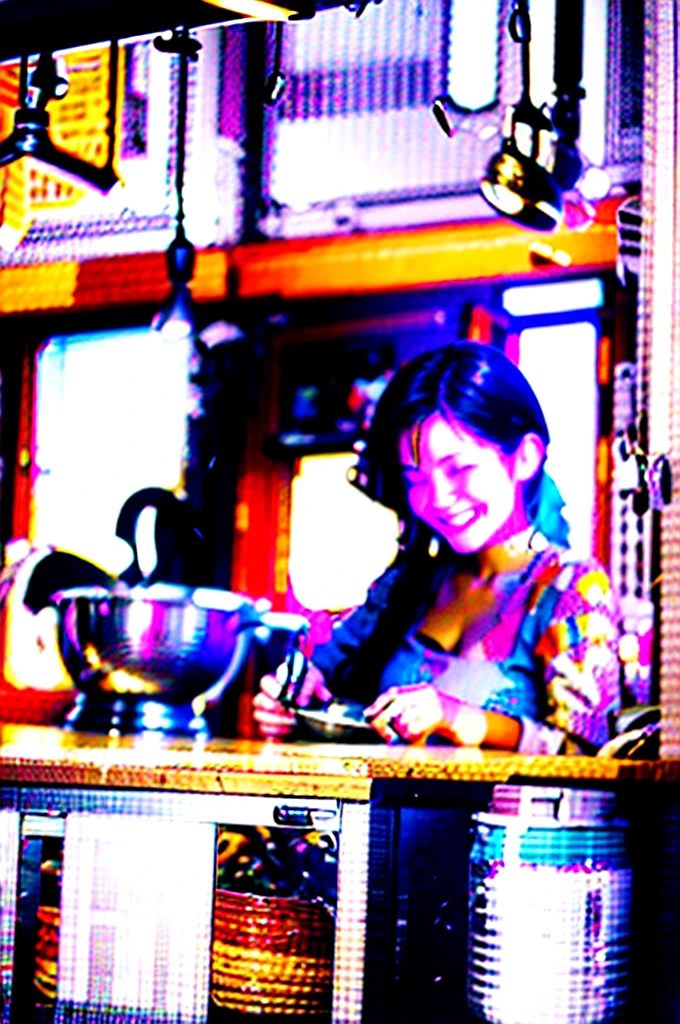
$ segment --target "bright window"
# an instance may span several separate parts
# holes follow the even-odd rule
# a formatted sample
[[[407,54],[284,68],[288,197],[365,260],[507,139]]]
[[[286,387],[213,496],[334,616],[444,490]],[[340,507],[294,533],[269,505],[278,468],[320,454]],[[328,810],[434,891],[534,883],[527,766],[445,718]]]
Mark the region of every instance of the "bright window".
[[[598,414],[598,392],[596,378],[596,364],[598,337],[595,325],[591,321],[552,326],[529,328],[521,332],[519,346],[519,365],[534,389],[543,409],[551,436],[546,468],[553,478],[566,502],[564,513],[570,525],[570,546],[579,556],[588,557],[592,554],[596,504],[595,460]]]
[[[126,331],[51,337],[40,352],[37,365],[36,470],[33,499],[33,541],[38,544],[50,544],[90,559],[115,575],[128,565],[132,557],[128,545],[115,536],[116,519],[125,500],[138,489],[151,486],[175,489],[181,485],[186,432],[189,342],[166,342],[145,328]]]
[[[498,36],[500,24],[497,0],[455,0],[452,9],[449,32],[448,86],[450,96],[457,105],[465,110],[474,111],[491,105],[496,101],[498,92],[498,68],[497,64]]]
[[[268,188],[273,201],[298,211],[345,197],[374,199],[396,194],[418,195],[460,189],[473,192],[488,159],[499,144],[503,87],[507,87],[507,101],[517,98],[513,66],[508,84],[499,80],[499,44],[509,45],[500,25],[499,0],[459,0],[451,6],[448,0],[420,0],[416,3],[370,4],[358,20],[342,8],[323,12],[323,16],[285,29],[283,61],[288,82],[269,133]],[[434,97],[451,89],[458,105],[472,110],[498,104],[490,124],[487,116],[473,117],[454,138],[446,138],[437,126],[430,110]]]
[[[347,469],[356,462],[356,455],[343,453],[307,456],[300,459],[300,473],[293,479],[289,571],[294,596],[304,607],[313,610],[340,610],[363,603],[369,585],[393,560],[397,552],[398,523],[395,514],[367,498],[346,480]]]
[[[576,280],[517,286],[505,289],[502,298],[503,308],[513,316],[521,317],[556,314],[602,307],[604,302],[604,286],[601,278],[588,278]]]

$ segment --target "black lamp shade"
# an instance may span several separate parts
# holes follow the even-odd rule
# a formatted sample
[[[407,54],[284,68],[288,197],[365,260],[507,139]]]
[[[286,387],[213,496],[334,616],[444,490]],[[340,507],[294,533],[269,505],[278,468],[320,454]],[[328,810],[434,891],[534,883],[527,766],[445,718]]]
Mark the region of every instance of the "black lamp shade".
[[[490,160],[480,186],[481,193],[488,203],[502,214],[531,229],[543,231],[553,230],[562,220],[562,191],[551,173],[533,159],[521,153],[513,139],[506,139],[499,153]]]

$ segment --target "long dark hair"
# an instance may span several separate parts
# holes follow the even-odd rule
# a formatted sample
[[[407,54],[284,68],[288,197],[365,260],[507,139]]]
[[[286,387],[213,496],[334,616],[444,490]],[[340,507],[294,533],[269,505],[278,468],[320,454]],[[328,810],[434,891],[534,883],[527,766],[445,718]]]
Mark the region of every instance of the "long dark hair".
[[[525,434],[536,433],[547,447],[550,436],[543,412],[533,390],[520,370],[497,348],[476,342],[460,341],[421,355],[402,367],[388,384],[378,404],[360,461],[358,485],[372,498],[394,510],[407,527],[407,541],[413,517],[408,505],[398,447],[400,437],[434,413],[461,423],[474,434],[497,445],[507,454],[514,454]],[[535,522],[543,468],[525,486],[524,498],[529,520]]]
[[[362,677],[376,678],[404,634],[426,612],[445,577],[471,561],[471,556],[459,556],[443,542],[436,557],[427,556],[432,531],[410,511],[399,455],[399,438],[434,413],[456,420],[479,437],[498,445],[507,455],[515,452],[525,434],[535,433],[547,446],[551,438],[541,406],[527,379],[500,349],[479,342],[459,341],[418,356],[397,371],[380,398],[352,482],[373,499],[395,511],[402,524],[399,554],[388,606],[378,618],[375,629],[344,678],[352,690]],[[552,542],[566,544],[568,527],[560,512],[564,502],[543,467],[524,486],[524,499],[528,520]]]

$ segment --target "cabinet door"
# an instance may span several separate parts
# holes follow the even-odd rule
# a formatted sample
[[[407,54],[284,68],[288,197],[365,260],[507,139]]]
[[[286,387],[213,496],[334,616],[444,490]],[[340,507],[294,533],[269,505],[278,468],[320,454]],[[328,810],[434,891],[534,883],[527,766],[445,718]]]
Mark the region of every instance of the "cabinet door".
[[[57,998],[57,1021],[64,1012],[69,1020],[98,1021],[104,1008],[124,1010],[141,1024],[169,1020],[198,1024],[207,1020],[212,916],[215,825],[204,822],[173,821],[118,815],[73,813],[67,816],[65,828]]]

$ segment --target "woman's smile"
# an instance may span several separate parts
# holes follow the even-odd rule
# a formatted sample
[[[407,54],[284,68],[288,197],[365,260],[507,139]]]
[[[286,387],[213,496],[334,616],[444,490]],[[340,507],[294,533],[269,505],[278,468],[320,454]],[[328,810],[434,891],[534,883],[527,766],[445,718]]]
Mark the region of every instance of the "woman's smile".
[[[454,527],[461,527],[469,524],[478,514],[478,510],[474,507],[468,507],[456,510],[451,510],[448,515],[439,515],[438,518],[440,518],[443,524],[449,524]]]

